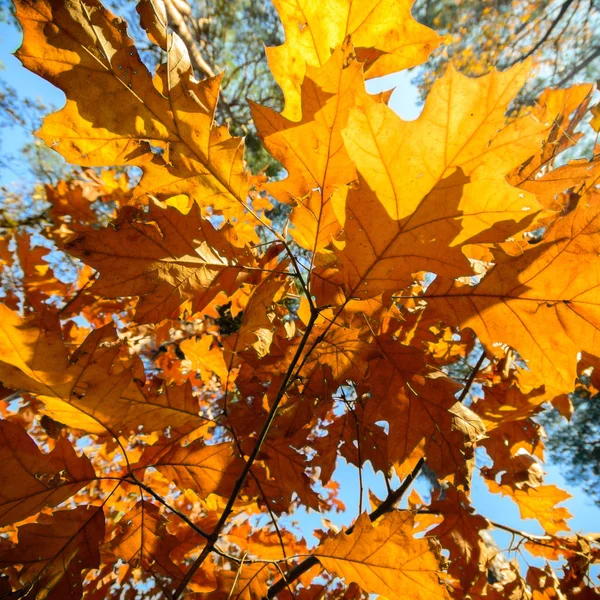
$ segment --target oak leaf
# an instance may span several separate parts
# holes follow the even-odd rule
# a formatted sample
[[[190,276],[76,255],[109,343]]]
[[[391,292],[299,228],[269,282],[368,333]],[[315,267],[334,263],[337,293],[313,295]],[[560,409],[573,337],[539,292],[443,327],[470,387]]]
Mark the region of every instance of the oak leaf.
[[[529,518],[537,519],[546,532],[552,535],[562,531],[570,531],[569,527],[566,521],[572,516],[566,508],[555,505],[568,499],[572,496],[554,485],[528,486],[523,489],[514,489],[507,485],[498,485],[495,481],[487,480],[486,482],[490,490],[494,493],[501,493],[510,497],[518,505],[522,519]]]
[[[440,478],[455,477],[457,482],[469,484],[472,467],[474,444],[484,436],[484,427],[479,417],[455,398],[458,387],[452,380],[437,372],[428,373],[423,352],[419,349],[401,344],[388,334],[374,339],[379,356],[369,362],[369,378],[362,384],[372,391],[372,397],[368,401],[372,412],[371,422],[382,420],[389,422],[388,458],[400,475],[404,476],[410,473],[420,458],[426,455],[428,464]]]
[[[82,594],[82,569],[96,569],[100,563],[100,553],[99,546],[104,539],[105,529],[105,521],[102,508],[97,506],[79,506],[73,509],[56,511],[50,516],[42,514],[36,522],[19,526],[19,542],[13,547],[0,546],[0,569],[17,564],[23,564],[19,578],[24,587],[28,588],[28,595],[33,598],[58,600],[67,599],[78,600]]]
[[[526,115],[505,125],[505,111],[526,79],[529,68],[525,63],[502,73],[494,72],[473,81],[451,69],[434,86],[418,120],[405,122],[385,105],[367,97],[359,98],[350,113],[343,135],[347,151],[361,176],[358,188],[348,194],[345,232],[336,247],[341,273],[333,279],[343,285],[346,298],[371,298],[383,292],[397,291],[412,283],[414,273],[424,270],[451,277],[469,275],[472,270],[463,251],[464,245],[476,242],[500,242],[524,228],[539,208],[534,197],[509,185],[504,178],[512,169],[536,151],[548,126]]]
[[[17,15],[24,32],[23,43],[17,54],[24,66],[40,75],[64,91],[68,101],[63,109],[46,118],[38,135],[70,162],[87,166],[129,165],[142,167],[145,173],[138,191],[162,198],[184,193],[219,210],[239,212],[240,203],[246,200],[248,182],[243,161],[243,143],[213,122],[221,77],[211,78],[199,83],[195,80],[187,51],[176,34],[172,34],[166,62],[153,77],[146,67],[131,39],[127,35],[124,21],[116,17],[95,0],[86,0],[67,5],[49,0],[35,1],[22,0],[17,3]]]
[[[444,498],[440,495],[431,502],[429,509],[443,514],[443,522],[430,530],[429,534],[436,537],[440,542],[443,548],[449,550],[451,562],[449,573],[461,582],[463,592],[466,593],[471,587],[485,578],[486,567],[488,559],[487,547],[481,535],[489,526],[489,522],[483,516],[475,514],[466,494],[450,485],[444,492]]]
[[[85,455],[77,456],[70,442],[62,437],[50,454],[45,454],[40,451],[35,443],[20,425],[2,420],[0,424],[0,526],[4,526],[24,519],[35,514],[45,507],[55,507],[73,495],[81,488],[95,479],[96,475],[91,463]]]
[[[45,404],[47,413],[60,422],[91,433],[128,432],[141,427],[150,431],[194,423],[199,427],[204,421],[198,414],[198,405],[191,394],[186,395],[184,391],[162,394],[145,393],[139,381],[143,374],[141,363],[127,359],[123,361],[122,345],[114,333],[114,326],[110,325],[93,331],[76,351],[69,355],[62,339],[58,320],[48,314],[43,314],[38,325],[34,321],[22,319],[4,306],[0,306],[0,379],[12,387],[36,394]]]
[[[309,65],[301,87],[302,109],[302,118],[298,121],[288,119],[269,108],[251,104],[253,118],[265,147],[286,169],[288,176],[281,181],[267,184],[266,189],[280,201],[293,204],[290,220],[293,226],[289,233],[301,246],[313,252],[320,252],[339,231],[345,220],[345,203],[350,184],[356,179],[356,170],[345,149],[342,132],[347,123],[350,108],[356,104],[357,97],[366,94],[362,76],[362,65],[356,61],[351,48],[346,44],[336,50],[325,64],[318,68]]]
[[[248,248],[234,248],[226,237],[233,226],[227,225],[217,231],[209,221],[201,217],[199,208],[196,204],[186,216],[180,210],[152,200],[147,214],[141,218],[127,210],[112,226],[102,230],[90,230],[80,233],[65,245],[68,250],[99,271],[100,277],[91,289],[104,297],[140,296],[136,311],[137,322],[155,322],[165,318],[178,318],[183,305],[193,298],[189,306],[192,312],[202,311],[220,292],[231,293],[239,283],[239,275],[254,268],[254,258]]]
[[[340,46],[348,36],[355,47],[362,51],[367,62],[366,77],[378,77],[397,71],[415,66],[425,61],[442,40],[436,33],[415,21],[410,14],[412,0],[378,0],[370,5],[344,0],[326,0],[319,5],[307,0],[295,0],[291,2],[275,0],[274,4],[280,16],[286,37],[284,45],[267,49],[267,57],[272,74],[284,92],[286,102],[285,113],[288,118],[298,120],[300,113],[300,88],[304,78],[307,66],[322,66],[330,57],[332,50]]]
[[[577,353],[583,350],[593,354],[599,340],[600,316],[595,265],[600,232],[598,207],[581,207],[551,225],[545,235],[543,241],[530,247],[519,256],[497,254],[495,266],[478,285],[472,286],[459,283],[451,285],[446,282],[434,283],[427,293],[427,301],[447,323],[473,329],[488,351],[493,354],[502,352],[500,344],[506,344],[514,348],[527,363],[529,372],[521,373],[520,380],[533,389],[543,384],[548,395],[555,396],[572,390],[577,373]]]
[[[207,445],[199,438],[186,446],[174,444],[150,447],[144,453],[139,463],[132,467],[137,470],[152,467],[183,490],[189,488],[195,490],[203,499],[213,493],[226,497],[230,494],[243,468],[243,461],[234,455],[230,444],[226,443]]]
[[[141,568],[153,575],[157,572],[176,581],[182,580],[185,572],[170,559],[170,552],[179,545],[179,540],[167,531],[168,520],[159,512],[158,507],[142,499],[135,507],[121,517],[115,528],[115,534],[107,545],[116,557],[124,561],[133,568]]]
[[[414,517],[409,511],[391,513],[383,517],[379,523],[371,523],[367,514],[361,514],[354,525],[352,533],[340,532],[335,537],[327,539],[313,550],[313,554],[326,569],[345,579],[348,583],[355,582],[366,592],[380,594],[391,600],[409,599],[422,600],[450,597],[446,588],[440,581],[439,558],[434,543],[427,539],[413,538]]]

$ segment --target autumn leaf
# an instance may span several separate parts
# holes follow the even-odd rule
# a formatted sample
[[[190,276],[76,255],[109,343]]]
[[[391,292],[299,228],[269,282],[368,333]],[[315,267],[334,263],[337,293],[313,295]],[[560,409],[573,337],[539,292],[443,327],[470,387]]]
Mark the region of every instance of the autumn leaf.
[[[254,564],[241,562],[235,569],[225,570],[221,570],[218,575],[217,589],[213,592],[211,592],[211,596],[217,600],[252,600],[264,597],[268,589],[267,581],[273,574],[273,569],[270,565],[263,563]]]
[[[449,571],[453,576],[461,582],[463,591],[467,591],[479,580],[483,579],[490,553],[481,535],[489,526],[489,522],[482,516],[475,514],[465,493],[450,486],[444,491],[444,497],[439,496],[429,505],[429,510],[443,514],[444,520],[434,528],[430,530],[429,534],[439,539],[442,546],[450,552],[451,565]]]
[[[220,81],[219,76],[199,83],[194,78],[187,52],[176,35],[171,34],[167,60],[154,78],[148,71],[131,39],[127,36],[125,24],[95,0],[86,0],[69,6],[45,0],[41,2],[21,1],[17,3],[17,15],[24,31],[23,44],[17,55],[27,68],[37,73],[64,91],[67,97],[66,107],[46,118],[39,135],[45,142],[63,155],[67,161],[85,166],[124,165],[143,167],[145,174],[138,191],[162,198],[184,193],[220,210],[239,212],[240,202],[245,201],[248,183],[243,163],[243,144],[240,139],[231,137],[226,129],[213,124]]]
[[[382,519],[380,523],[372,524],[366,514],[361,514],[355,524],[352,533],[341,532],[334,537],[326,540],[314,550],[313,554],[326,569],[337,574],[349,582],[356,582],[365,592],[381,594],[392,600],[410,597],[416,600],[431,598],[449,598],[447,588],[439,580],[439,559],[433,543],[426,539],[413,538],[414,516],[408,512],[394,512]]]
[[[572,516],[566,508],[555,505],[568,499],[572,496],[554,485],[528,486],[523,489],[515,489],[505,485],[499,485],[493,481],[487,480],[487,485],[493,493],[501,493],[512,498],[519,508],[522,519],[533,518],[537,519],[544,530],[551,534],[555,534],[560,531],[570,531],[566,521]]]
[[[109,325],[92,332],[77,351],[68,356],[57,321],[48,315],[44,315],[39,326],[29,320],[23,320],[4,306],[0,306],[2,317],[0,344],[3,359],[0,363],[0,377],[8,385],[37,394],[44,402],[48,413],[62,423],[93,433],[119,432],[141,427],[150,431],[194,423],[199,427],[204,421],[198,416],[198,405],[191,394],[187,395],[182,391],[170,394],[146,394],[137,380],[143,372],[139,363],[132,366],[120,361],[121,343],[115,338],[113,325]]]
[[[543,384],[548,394],[556,395],[572,390],[577,371],[577,353],[582,350],[593,353],[598,341],[599,316],[594,265],[597,259],[598,208],[582,206],[551,226],[540,243],[529,248],[519,256],[497,254],[495,266],[479,285],[451,284],[444,282],[432,286],[427,293],[428,301],[447,323],[472,328],[491,354],[499,351],[498,343],[507,344],[516,350],[527,363],[529,372],[521,376],[533,389]]]
[[[3,482],[0,487],[0,525],[3,526],[20,521],[38,512],[45,507],[54,507],[60,504],[96,478],[96,474],[88,458],[84,455],[78,457],[69,441],[63,438],[59,440],[50,454],[42,453],[20,425],[2,420],[0,424],[0,481]]]
[[[314,252],[321,252],[342,227],[345,220],[345,203],[350,184],[356,179],[356,171],[345,148],[342,133],[347,123],[350,109],[361,95],[365,95],[361,64],[355,60],[352,49],[346,44],[341,48],[337,49],[321,68],[309,66],[301,87],[302,117],[300,121],[290,120],[271,109],[251,103],[253,118],[266,148],[287,169],[288,177],[280,181],[267,184],[268,191],[281,201],[294,204],[290,219],[293,227],[289,232],[301,246]]]
[[[179,540],[167,531],[168,520],[160,513],[157,506],[146,501],[142,500],[121,518],[117,524],[115,534],[109,543],[109,547],[116,557],[122,560],[133,568],[141,568],[150,573],[157,571],[162,575],[177,581],[183,578],[184,573],[170,558],[170,552],[179,545]]]
[[[94,285],[94,291],[107,297],[140,296],[135,317],[140,322],[153,322],[167,317],[176,318],[189,297],[195,298],[189,307],[195,312],[206,307],[219,292],[231,293],[239,283],[238,276],[254,268],[254,259],[249,249],[232,247],[226,238],[231,225],[217,231],[209,221],[202,218],[197,205],[186,215],[157,201],[152,201],[148,214],[141,220],[131,218],[130,213],[126,213],[109,228],[82,232],[66,244],[67,249],[100,272],[100,277]]]
[[[569,394],[592,399],[600,387],[598,375],[598,157],[576,158],[598,121],[590,83],[545,91],[527,108],[518,94],[538,63],[524,55],[510,67],[471,79],[461,73],[462,57],[431,85],[420,117],[406,122],[390,109],[392,90],[371,94],[366,81],[422,64],[444,39],[411,17],[412,0],[274,0],[286,41],[253,57],[263,17],[271,39],[278,39],[277,15],[264,2],[209,2],[202,9],[187,0],[140,0],[132,28],[95,0],[14,0],[24,40],[17,54],[23,65],[65,92],[65,106],[45,119],[38,136],[78,170],[46,160],[41,147],[32,146],[42,181],[3,190],[0,244],[0,596],[46,599],[162,598],[357,600],[371,594],[391,599],[591,597],[600,542],[596,534],[557,535],[568,528],[567,493],[543,478],[544,440],[539,418],[551,402],[564,416],[582,408]],[[493,511],[468,495],[478,480],[518,505],[522,520],[536,519],[546,534],[529,533],[527,523],[490,521]],[[251,106],[267,61],[286,101],[283,113],[276,110],[278,91]],[[419,9],[436,25],[451,19],[464,29],[468,6]],[[513,534],[501,553],[487,532],[494,527]],[[2,105],[14,119],[19,101],[7,95]],[[247,169],[244,142],[228,132],[248,133]],[[529,554],[550,564],[527,568]],[[473,65],[490,65],[490,57],[472,56]],[[492,44],[493,32],[485,26],[479,33]],[[528,28],[531,6],[519,13]],[[251,43],[239,48],[239,32]],[[560,574],[549,562],[563,560]],[[518,550],[524,561],[507,560]],[[480,451],[488,462],[474,465]]]
[[[104,516],[101,506],[79,506],[75,509],[55,511],[52,516],[42,515],[37,522],[23,525],[19,529],[19,542],[13,547],[1,547],[0,552],[0,568],[22,563],[23,567],[19,574],[19,579],[32,598],[78,599],[82,595],[82,570],[97,568],[100,563],[100,554],[99,545],[104,540],[105,524]]]
[[[243,308],[239,329],[233,336],[229,336],[225,339],[225,343],[234,356],[252,347],[260,359],[269,354],[274,335],[276,314],[273,306],[276,301],[281,300],[285,287],[285,277],[273,272],[257,285],[244,291],[250,294]],[[230,365],[234,366],[234,359],[232,355]]]
[[[232,447],[227,443],[211,445],[206,445],[200,440],[196,440],[186,446],[181,446],[170,444],[164,447],[158,446],[148,448],[138,463],[131,468],[137,469],[152,467],[183,489],[189,488],[194,490],[203,498],[212,493],[227,497],[230,493],[243,467],[242,461],[232,453]]]
[[[248,523],[243,523],[228,533],[227,538],[245,551],[252,555],[277,559],[283,558],[279,535],[275,532],[257,531]],[[309,552],[303,539],[299,541],[296,538],[290,531],[280,531],[281,537],[284,541],[284,548],[295,554],[305,554]]]
[[[361,175],[360,186],[348,194],[345,233],[337,249],[341,273],[333,279],[343,284],[346,298],[369,298],[384,292],[397,291],[412,283],[414,272],[427,271],[450,277],[469,275],[471,271],[463,250],[465,243],[502,241],[523,228],[538,208],[535,198],[509,185],[504,179],[510,170],[534,153],[541,143],[546,126],[527,115],[505,126],[505,110],[527,77],[528,65],[519,65],[504,73],[495,72],[476,80],[470,80],[451,69],[434,86],[418,121],[404,122],[385,105],[368,98],[362,98],[351,112],[343,135],[347,150]],[[507,144],[512,148],[510,154],[505,151]]]
[[[390,431],[387,442],[389,459],[401,475],[408,474],[422,456],[426,456],[428,464],[441,479],[450,476],[457,477],[457,481],[468,484],[472,467],[473,446],[484,436],[484,428],[479,417],[454,398],[457,388],[453,382],[439,373],[427,373],[422,352],[414,347],[404,346],[388,335],[374,338],[379,355],[369,363],[369,377],[363,385],[372,390],[372,397],[368,402],[372,424],[382,419],[389,423]]]
[[[280,438],[279,440],[267,442],[261,450],[260,458],[265,466],[266,477],[261,477],[261,487],[268,495],[272,502],[272,508],[277,512],[281,512],[291,503],[293,495],[297,494],[302,504],[315,510],[319,510],[320,504],[318,495],[312,487],[310,479],[306,473],[307,462],[305,456],[290,446],[285,439]]]
[[[276,0],[274,4],[278,11],[285,31],[286,41],[283,45],[267,49],[267,56],[271,72],[283,91],[286,99],[285,114],[289,118],[297,121],[300,114],[300,90],[307,66],[321,66],[329,59],[332,50],[340,46],[348,36],[355,47],[363,51],[364,57],[368,62],[366,77],[378,77],[397,71],[415,66],[425,61],[429,55],[440,43],[440,37],[429,29],[417,23],[410,15],[412,0],[379,0],[371,5],[359,5],[349,0],[326,0],[322,5],[305,0],[295,0],[291,2]]]

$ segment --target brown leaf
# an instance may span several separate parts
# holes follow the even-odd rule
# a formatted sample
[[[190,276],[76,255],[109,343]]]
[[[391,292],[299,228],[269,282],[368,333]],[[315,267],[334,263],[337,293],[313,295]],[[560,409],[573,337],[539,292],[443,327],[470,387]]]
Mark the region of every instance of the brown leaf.
[[[443,521],[428,532],[440,540],[443,548],[449,550],[451,563],[449,573],[461,582],[462,590],[465,594],[476,582],[487,579],[487,568],[488,554],[487,547],[481,536],[481,532],[489,528],[489,522],[485,518],[475,513],[465,493],[451,486],[445,488],[443,499],[440,494],[430,505],[429,509],[443,514]]]
[[[59,440],[50,454],[43,454],[21,426],[7,421],[0,421],[0,526],[4,526],[24,519],[35,514],[45,507],[54,507],[72,496],[81,488],[95,479],[96,475],[91,463],[85,455],[77,456],[70,442],[64,438]]]
[[[157,571],[164,576],[168,577],[177,582],[181,580],[185,573],[181,568],[174,563],[170,557],[170,552],[179,545],[179,540],[167,531],[168,520],[160,513],[158,507],[145,500],[140,500],[130,511],[123,515],[117,524],[115,534],[108,544],[115,556],[126,562],[133,568],[141,568],[152,576]]]
[[[191,488],[204,498],[213,493],[228,498],[243,467],[243,461],[233,454],[232,444],[228,443],[205,445],[202,440],[196,440],[186,446],[181,446],[174,444],[163,446],[157,446],[146,449],[139,463],[132,467],[136,469],[154,468],[182,489]]]
[[[29,523],[18,528],[19,540],[15,546],[0,548],[0,568],[23,563],[19,578],[24,587],[29,588],[27,596],[39,600],[78,600],[82,594],[82,569],[96,569],[100,563],[100,555],[99,546],[104,538],[105,523],[102,508],[97,506],[80,506],[74,509],[57,511],[51,516],[41,515],[36,523]]]
[[[186,216],[180,210],[152,200],[149,213],[137,219],[129,211],[121,216],[112,226],[102,230],[91,230],[80,233],[65,245],[69,252],[79,257],[100,272],[100,277],[94,284],[93,291],[106,297],[140,296],[135,316],[138,322],[155,322],[167,317],[176,318],[180,315],[182,306],[190,301],[189,308],[194,312],[202,310],[221,292],[230,293],[239,285],[239,274],[252,269],[254,259],[249,249],[232,247],[227,238],[227,233],[231,228],[230,224],[217,231],[209,221],[201,218],[199,206],[195,205]]]

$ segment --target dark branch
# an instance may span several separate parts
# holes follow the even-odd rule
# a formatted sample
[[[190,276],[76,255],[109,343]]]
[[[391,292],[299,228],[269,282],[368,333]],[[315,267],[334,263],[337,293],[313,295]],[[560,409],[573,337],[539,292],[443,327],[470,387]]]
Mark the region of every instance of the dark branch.
[[[369,519],[373,522],[386,513],[391,512],[406,492],[419,473],[425,461],[421,457],[413,470],[404,480],[398,489],[390,493],[387,497],[374,511],[369,514]],[[269,588],[266,599],[273,599],[291,583],[319,563],[318,559],[314,556],[310,556],[290,570],[284,579],[279,580]],[[353,532],[353,525],[344,532],[348,535]]]

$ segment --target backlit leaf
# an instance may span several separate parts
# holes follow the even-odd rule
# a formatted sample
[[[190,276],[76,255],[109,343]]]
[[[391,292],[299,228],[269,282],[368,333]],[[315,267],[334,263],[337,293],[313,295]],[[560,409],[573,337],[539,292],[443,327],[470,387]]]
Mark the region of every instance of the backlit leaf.
[[[351,534],[340,532],[335,537],[326,540],[312,552],[327,570],[335,573],[349,582],[356,582],[365,592],[380,594],[391,600],[407,598],[418,600],[445,598],[449,597],[446,589],[439,579],[439,559],[432,541],[413,538],[414,517],[410,512],[392,512],[378,523],[372,524],[366,514],[360,515]]]
[[[77,456],[70,442],[63,438],[59,440],[52,452],[48,454],[42,453],[20,425],[2,420],[0,424],[0,526],[20,521],[38,512],[46,506],[54,507],[73,495],[82,487],[97,477],[89,460],[85,455]]]
[[[54,512],[52,516],[42,515],[37,522],[24,525],[19,528],[19,540],[17,545],[11,548],[1,547],[0,552],[0,568],[21,563],[23,567],[19,574],[19,579],[25,588],[29,588],[27,596],[40,600],[48,598],[55,599],[79,599],[82,593],[82,570],[97,568],[100,563],[100,554],[99,545],[104,540],[105,524],[104,516],[101,506],[80,506],[71,510],[62,510]]]

